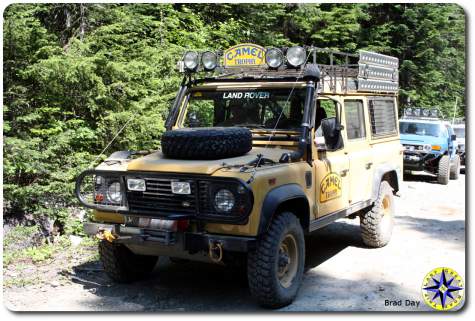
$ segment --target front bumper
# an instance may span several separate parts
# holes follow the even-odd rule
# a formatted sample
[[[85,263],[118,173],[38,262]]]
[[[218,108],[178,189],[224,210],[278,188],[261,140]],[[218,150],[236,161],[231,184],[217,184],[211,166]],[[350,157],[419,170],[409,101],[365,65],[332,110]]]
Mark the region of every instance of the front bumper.
[[[86,222],[84,225],[84,230],[87,235],[97,235],[106,231],[110,231],[115,238],[114,242],[132,246],[136,245],[161,248],[165,246],[176,251],[184,251],[191,254],[203,251],[208,251],[210,244],[214,244],[219,243],[224,251],[237,252],[246,252],[255,249],[256,238],[252,237],[221,235],[195,232],[175,232],[127,226],[120,224],[107,224],[91,222]]]
[[[433,172],[437,167],[436,162],[440,155],[431,153],[426,153],[411,151],[404,151],[404,155],[403,159],[404,169],[406,171],[424,171]]]

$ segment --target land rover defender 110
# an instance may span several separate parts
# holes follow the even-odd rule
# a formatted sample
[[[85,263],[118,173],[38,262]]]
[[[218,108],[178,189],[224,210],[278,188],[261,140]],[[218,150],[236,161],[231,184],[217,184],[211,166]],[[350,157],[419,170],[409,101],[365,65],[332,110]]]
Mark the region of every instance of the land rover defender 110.
[[[161,150],[139,157],[132,151],[115,152],[95,169],[83,172],[77,179],[76,192],[78,199],[93,211],[92,220],[84,224],[86,233],[100,237],[100,256],[105,270],[112,279],[121,282],[137,280],[153,271],[159,256],[209,262],[225,265],[245,264],[250,292],[261,306],[276,308],[290,304],[296,296],[303,277],[305,261],[305,236],[341,218],[360,218],[362,242],[370,247],[381,247],[389,243],[394,222],[394,196],[399,190],[403,164],[397,117],[398,59],[390,56],[364,51],[352,54],[313,47],[266,48],[253,44],[240,44],[223,51],[187,51],[178,66],[184,76],[170,111],[161,143]]]

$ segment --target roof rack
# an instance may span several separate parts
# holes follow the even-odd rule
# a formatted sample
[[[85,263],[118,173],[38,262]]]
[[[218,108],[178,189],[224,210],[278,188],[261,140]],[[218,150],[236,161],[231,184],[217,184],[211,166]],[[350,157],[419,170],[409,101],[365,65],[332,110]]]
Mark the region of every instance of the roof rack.
[[[305,68],[309,64],[318,64],[320,71],[320,91],[326,93],[348,92],[397,93],[399,88],[399,77],[398,72],[399,62],[398,58],[373,52],[362,50],[355,54],[311,46],[302,47],[306,51],[308,59],[306,63],[296,68],[285,63],[274,69],[266,65],[264,57],[259,58],[264,62],[259,65],[247,66],[226,65],[225,63],[218,64],[213,71],[197,70],[206,72],[205,78],[199,80],[223,80],[254,79],[258,80],[265,79],[297,79],[301,77]],[[217,61],[223,60],[226,51],[216,51]],[[283,53],[290,48],[281,48]],[[179,68],[184,71],[183,65]],[[267,51],[272,48],[265,49],[257,46]]]

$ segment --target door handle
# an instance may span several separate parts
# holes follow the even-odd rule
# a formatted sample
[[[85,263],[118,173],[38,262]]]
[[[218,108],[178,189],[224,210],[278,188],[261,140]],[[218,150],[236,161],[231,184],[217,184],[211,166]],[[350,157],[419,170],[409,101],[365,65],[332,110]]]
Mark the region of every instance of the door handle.
[[[374,163],[370,162],[366,164],[366,169],[370,169],[373,164]]]
[[[345,170],[340,171],[340,176],[344,177],[345,175],[346,177],[346,173],[347,174],[349,170],[347,169],[343,169]]]

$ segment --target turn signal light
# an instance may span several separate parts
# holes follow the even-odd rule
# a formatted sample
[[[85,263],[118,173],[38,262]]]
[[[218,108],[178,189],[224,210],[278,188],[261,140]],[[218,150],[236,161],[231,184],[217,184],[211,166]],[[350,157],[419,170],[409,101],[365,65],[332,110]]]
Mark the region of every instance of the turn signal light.
[[[441,146],[439,145],[432,145],[432,150],[435,150],[440,151],[441,150]]]
[[[104,200],[104,195],[100,193],[96,193],[98,194],[95,194],[95,201],[98,202],[103,202]]]

